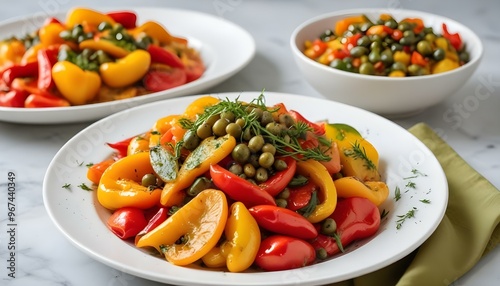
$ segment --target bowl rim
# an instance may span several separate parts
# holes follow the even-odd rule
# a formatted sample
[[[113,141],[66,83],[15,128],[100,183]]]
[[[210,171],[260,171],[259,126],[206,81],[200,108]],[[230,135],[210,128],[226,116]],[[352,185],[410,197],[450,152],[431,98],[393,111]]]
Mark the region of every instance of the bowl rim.
[[[440,15],[419,10],[405,9],[375,8],[356,8],[354,9],[345,9],[324,13],[310,18],[302,23],[294,29],[290,37],[290,44],[293,54],[299,59],[312,66],[331,73],[343,76],[349,76],[356,77],[367,80],[400,81],[413,81],[443,77],[472,68],[472,71],[478,65],[483,56],[484,50],[482,42],[478,35],[471,29],[457,21],[447,17]],[[444,23],[451,23],[455,26],[459,27],[459,31],[466,31],[472,38],[477,50],[477,56],[471,59],[465,64],[455,69],[441,73],[418,76],[404,77],[393,77],[361,74],[338,70],[317,62],[305,56],[299,47],[297,46],[296,39],[299,33],[305,28],[319,21],[327,19],[332,17],[353,14],[378,13],[385,13],[393,15],[392,9],[400,13],[413,14],[417,17],[431,17],[439,19]]]

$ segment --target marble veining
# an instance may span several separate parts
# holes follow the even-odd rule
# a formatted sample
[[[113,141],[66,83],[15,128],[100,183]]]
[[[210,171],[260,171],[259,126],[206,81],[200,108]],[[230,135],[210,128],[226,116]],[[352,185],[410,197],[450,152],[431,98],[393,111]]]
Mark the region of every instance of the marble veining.
[[[462,89],[442,103],[412,117],[393,121],[406,128],[424,120],[444,139],[475,169],[490,181],[495,187],[500,188],[500,68],[500,40],[497,23],[500,10],[500,1],[494,0],[460,1],[408,0],[369,1],[322,1],[318,0],[298,1],[277,0],[273,1],[257,0],[195,0],[187,1],[133,0],[113,1],[83,0],[25,0],[21,1],[11,1],[0,9],[0,21],[24,15],[45,15],[49,13],[61,12],[75,6],[102,7],[147,6],[170,7],[194,10],[215,15],[236,23],[249,31],[256,40],[257,54],[251,63],[237,74],[223,83],[206,91],[215,93],[265,89],[271,91],[300,94],[321,97],[302,78],[293,60],[289,47],[289,37],[294,28],[308,18],[333,10],[364,7],[384,7],[396,12],[398,8],[421,10],[441,14],[463,23],[479,34],[485,49],[484,58],[478,70]],[[98,285],[109,286],[128,286],[135,285],[150,286],[162,284],[133,276],[96,261],[71,244],[51,221],[43,205],[42,188],[44,174],[52,158],[65,142],[90,123],[43,126],[20,125],[0,122],[0,187],[2,191],[6,190],[6,172],[13,171],[17,176],[16,211],[17,231],[16,266],[15,279],[7,276],[8,259],[7,244],[6,195],[0,196],[1,216],[0,247],[1,285],[10,286]],[[500,285],[500,249],[497,248],[478,263],[472,270],[450,285],[459,286],[487,286]]]

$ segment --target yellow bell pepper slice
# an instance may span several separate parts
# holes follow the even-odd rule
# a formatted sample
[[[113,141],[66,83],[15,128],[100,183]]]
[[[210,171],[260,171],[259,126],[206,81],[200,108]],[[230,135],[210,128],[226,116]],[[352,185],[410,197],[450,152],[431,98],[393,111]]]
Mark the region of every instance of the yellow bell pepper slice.
[[[136,50],[115,62],[102,63],[99,69],[102,79],[107,86],[118,88],[128,86],[140,80],[148,72],[151,61],[151,56],[146,50]]]
[[[26,51],[24,44],[18,40],[12,40],[10,41],[6,41],[0,42],[0,67],[19,63],[23,57]],[[36,59],[36,54],[35,57]]]
[[[196,117],[199,113],[200,114],[204,113],[206,107],[212,106],[216,104],[220,101],[219,99],[211,96],[204,96],[195,100],[190,104],[188,106],[185,110],[184,112],[184,116],[192,119]]]
[[[342,172],[344,176],[354,176],[363,181],[380,181],[380,175],[378,170],[379,160],[379,156],[377,151],[371,143],[362,137],[360,133],[354,128],[346,124],[326,124],[326,136],[337,143],[339,150],[340,159],[342,167],[341,173]]]
[[[313,182],[319,187],[320,191],[318,195],[320,202],[313,211],[306,219],[312,223],[316,223],[321,221],[331,215],[336,208],[337,200],[337,192],[332,178],[328,171],[320,162],[313,160],[309,160],[305,161],[297,161],[297,173],[306,177]]]
[[[96,96],[101,86],[101,79],[98,73],[81,69],[80,67],[68,61],[59,61],[52,68],[52,77],[57,88],[64,97],[73,105],[79,105],[86,104]]]
[[[145,152],[149,151],[150,145],[149,145],[151,133],[147,132],[140,135],[134,137],[129,143],[127,150],[127,156],[135,154],[141,152]]]
[[[59,36],[61,32],[66,30],[66,27],[64,25],[57,23],[50,23],[40,28],[38,32],[40,42],[44,47],[48,47],[54,45],[62,44],[66,42],[64,39]]]
[[[100,50],[101,50],[115,58],[122,58],[130,54],[130,51],[116,45],[111,41],[104,39],[99,39],[97,40],[91,39],[87,40],[85,40],[79,43],[79,46],[80,50],[86,49],[90,49],[95,51]]]
[[[97,27],[101,22],[106,22],[112,25],[116,23],[111,17],[107,15],[92,9],[87,8],[77,7],[68,12],[67,17],[65,23],[68,28],[72,28],[78,24],[85,24],[91,26]]]
[[[136,244],[137,247],[153,247],[163,254],[168,261],[175,265],[187,265],[192,263],[206,255],[218,242],[224,230],[228,216],[228,204],[224,192],[213,189],[207,189],[200,193],[161,224],[138,240]]]
[[[150,163],[148,151],[135,154],[125,157],[115,162],[105,170],[102,176],[97,189],[97,197],[100,204],[107,209],[114,210],[123,207],[135,207],[145,209],[152,207],[158,204],[162,189],[157,189],[151,190],[141,184],[142,178],[145,174],[153,174],[154,172]]]
[[[191,152],[185,160],[180,169],[175,180],[171,182],[166,182],[161,195],[161,204],[165,206],[171,206],[179,204],[182,197],[179,194],[193,183],[196,178],[209,171],[210,165],[218,163],[232,152],[236,144],[236,139],[230,135],[226,135],[221,137],[216,138],[212,136],[204,139],[196,149]]]
[[[365,15],[357,15],[356,16],[352,16],[339,20],[335,23],[334,33],[338,36],[342,36],[344,32],[348,30],[349,25],[354,24],[367,22],[368,21]]]
[[[160,46],[166,45],[170,44],[174,37],[160,24],[154,21],[146,21],[141,25],[133,29],[128,30],[129,34],[134,35],[132,36],[137,37],[143,34],[145,34],[152,38],[158,41]]]
[[[354,177],[343,177],[334,181],[337,192],[338,197],[344,198],[355,197],[361,197],[365,198],[369,200],[373,203],[378,206],[386,200],[389,194],[389,190],[387,185],[381,181],[373,181],[361,182],[358,178]]]
[[[226,266],[230,272],[241,272],[249,268],[253,263],[259,249],[261,240],[260,230],[256,221],[242,202],[236,202],[231,205],[229,217],[226,224],[225,231],[226,242],[222,243],[224,244],[223,248],[226,248],[227,256]]]

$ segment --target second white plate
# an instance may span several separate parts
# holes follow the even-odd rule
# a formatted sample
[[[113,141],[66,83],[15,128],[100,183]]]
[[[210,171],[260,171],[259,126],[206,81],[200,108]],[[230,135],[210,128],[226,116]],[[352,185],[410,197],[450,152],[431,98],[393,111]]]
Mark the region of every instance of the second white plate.
[[[226,80],[247,65],[254,58],[256,46],[253,37],[245,30],[239,26],[222,18],[208,14],[192,11],[177,9],[147,7],[149,8],[126,8],[120,7],[104,9],[101,11],[126,10],[134,11],[138,16],[138,23],[142,23],[148,20],[153,20],[163,24],[171,34],[187,38],[191,46],[200,51],[203,60],[207,68],[202,77],[197,80],[175,88],[138,97],[110,102],[68,107],[26,109],[20,108],[0,107],[0,121],[35,124],[45,124],[68,123],[91,121],[104,117],[113,113],[146,103],[169,98],[199,93]],[[0,39],[12,36],[19,36],[27,32],[25,23],[32,23],[30,16],[25,16],[0,23]],[[65,13],[54,15],[60,19],[65,19]],[[32,26],[33,31],[38,27]]]

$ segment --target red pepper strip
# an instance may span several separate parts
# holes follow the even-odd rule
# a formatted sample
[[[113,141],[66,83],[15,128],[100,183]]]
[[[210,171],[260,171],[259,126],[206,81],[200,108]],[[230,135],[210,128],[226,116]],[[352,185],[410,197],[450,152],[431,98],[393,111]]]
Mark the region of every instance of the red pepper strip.
[[[9,107],[24,107],[24,105],[25,101],[29,94],[28,92],[24,91],[23,91],[12,90],[8,92],[0,95],[0,106]]]
[[[62,24],[57,18],[53,17],[49,17],[48,19],[47,17],[42,26],[42,27],[47,26],[49,24],[55,23],[58,24]]]
[[[458,52],[462,46],[462,41],[459,33],[449,33],[447,26],[444,22],[442,25],[443,35],[443,37],[449,40],[450,43]]]
[[[266,181],[259,185],[259,186],[273,197],[280,193],[288,184],[292,179],[295,173],[296,169],[296,160],[291,157],[287,156],[287,157],[278,158],[282,160],[287,164],[287,168],[281,171],[277,172]]]
[[[344,199],[338,201],[335,211],[333,213],[330,217],[334,219],[337,225],[337,234],[340,238],[341,245],[344,247],[355,240],[362,239],[374,235],[379,228],[381,218],[377,206],[367,199],[359,197],[352,197]],[[320,234],[310,242],[316,250],[325,249],[328,255],[331,256],[341,251],[334,237]]]
[[[413,51],[411,57],[411,63],[417,65],[424,67],[427,65],[427,61],[426,60],[419,52],[415,51]]]
[[[319,39],[315,39],[312,43],[311,47],[306,49],[304,52],[304,54],[308,57],[312,59],[314,59],[318,57],[323,54],[326,50],[328,46],[327,44]]]
[[[350,51],[353,47],[357,46],[357,43],[358,39],[362,37],[362,34],[360,33],[358,33],[356,34],[346,38],[346,42],[344,44],[344,48],[346,51]]]
[[[150,44],[147,49],[151,56],[151,62],[155,63],[159,63],[170,66],[176,68],[180,68],[184,69],[185,68],[184,64],[178,56],[172,52],[161,47],[157,45],[151,44]]]
[[[298,112],[293,110],[289,110],[289,114],[292,116],[296,123],[297,122],[301,122],[305,123],[310,127],[313,129],[313,133],[317,135],[321,135],[325,134],[326,131],[324,122],[318,123],[314,123],[308,120]]]
[[[109,16],[115,21],[120,24],[126,29],[132,29],[136,27],[137,16],[134,12],[128,11],[113,11],[106,14]]]
[[[289,209],[271,205],[258,205],[249,209],[250,214],[253,216],[259,226],[272,232],[302,239],[313,239],[319,234],[314,225],[301,215]]]
[[[248,208],[257,205],[276,205],[274,198],[268,193],[258,186],[253,184],[218,165],[210,165],[210,174],[214,184],[227,195],[235,201],[240,201]]]
[[[38,68],[38,80],[37,85],[39,89],[43,90],[47,90],[55,86],[55,84],[52,78],[52,69],[53,65],[57,62],[57,57],[58,53],[57,49],[42,49],[37,52]]]
[[[160,207],[156,213],[155,214],[155,215],[150,218],[148,223],[135,237],[135,242],[137,242],[141,237],[149,232],[155,228],[166,220],[168,216],[168,209],[164,207]]]
[[[287,200],[287,208],[293,211],[296,211],[308,205],[309,201],[310,201],[312,196],[312,192],[315,190],[316,186],[310,179],[308,183],[302,186],[293,188],[290,188],[290,194]]]
[[[24,65],[15,65],[8,68],[3,71],[3,75],[2,76],[3,80],[6,84],[10,86],[14,80],[14,79],[18,78],[31,77],[37,77],[38,75],[38,62],[34,61],[35,62],[30,62]]]
[[[126,157],[127,155],[128,145],[129,147],[130,142],[135,136],[128,138],[118,142],[112,143],[106,143],[108,146],[116,150],[118,154],[117,155],[118,158]]]
[[[35,108],[56,107],[65,107],[70,106],[70,103],[66,100],[62,98],[52,95],[46,93],[44,94],[30,94],[26,99],[24,105],[25,108]]]
[[[125,207],[117,210],[108,218],[107,223],[108,228],[116,235],[121,239],[125,239],[136,236],[148,223],[145,218],[143,210],[137,208],[131,207]]]

